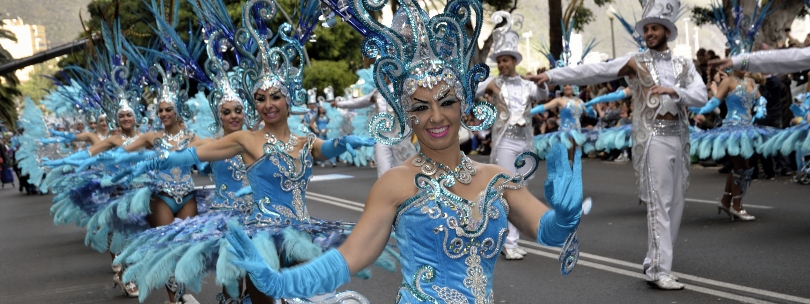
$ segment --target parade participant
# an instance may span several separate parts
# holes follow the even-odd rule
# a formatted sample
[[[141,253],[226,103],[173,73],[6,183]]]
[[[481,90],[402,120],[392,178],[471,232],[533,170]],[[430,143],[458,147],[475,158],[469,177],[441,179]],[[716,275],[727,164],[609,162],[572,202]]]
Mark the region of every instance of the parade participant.
[[[548,92],[530,81],[524,79],[517,75],[515,67],[521,62],[522,56],[517,50],[519,37],[516,31],[512,29],[513,23],[522,26],[522,16],[518,15],[513,16],[506,11],[500,11],[493,14],[492,20],[496,25],[506,20],[506,25],[493,31],[494,41],[493,50],[488,57],[497,63],[500,75],[492,78],[478,86],[475,98],[488,94],[492,97],[490,102],[496,107],[499,114],[492,126],[492,152],[490,156],[490,162],[505,168],[513,174],[520,173],[526,174],[525,169],[519,172],[513,164],[517,156],[532,149],[533,130],[530,110],[533,105],[532,101],[542,101],[546,99]],[[509,232],[502,252],[508,260],[521,260],[527,253],[518,246],[519,232],[516,226],[510,223]]]
[[[374,81],[373,76],[374,64],[374,60],[365,57],[363,61],[365,68],[359,70],[355,73],[359,76],[357,83],[353,85],[352,98],[340,101],[332,100],[332,106],[345,109],[360,109],[370,107],[375,107],[372,111],[372,115],[383,113],[392,114],[390,108],[381,94],[374,89]],[[398,166],[403,163],[412,156],[416,154],[416,150],[409,140],[404,140],[393,146],[380,143],[374,144],[374,161],[376,165],[377,175],[379,177],[392,168]],[[362,127],[366,130],[359,130],[363,134],[367,133],[366,123]]]
[[[673,245],[677,237],[684,205],[685,196],[689,181],[689,142],[687,106],[703,106],[707,100],[705,87],[691,60],[672,55],[666,43],[676,39],[678,32],[674,22],[680,7],[680,0],[656,0],[647,2],[644,8],[642,19],[635,24],[635,30],[643,35],[649,50],[641,53],[632,53],[607,63],[589,64],[553,70],[534,77],[539,82],[584,85],[609,81],[625,76],[635,97],[632,125],[633,133],[632,148],[634,168],[637,176],[641,200],[646,203],[648,210],[648,252],[643,264],[648,283],[662,289],[675,290],[685,288],[671,273]]]
[[[704,158],[710,157],[717,161],[728,155],[734,168],[728,175],[722,199],[718,204],[718,213],[725,210],[732,219],[737,218],[744,221],[751,221],[756,218],[746,212],[742,205],[742,199],[746,193],[751,181],[754,168],[749,168],[748,160],[753,156],[755,151],[769,135],[770,131],[753,125],[754,119],[765,118],[767,100],[760,95],[757,84],[742,70],[734,70],[720,83],[711,100],[703,107],[690,107],[689,110],[698,114],[705,114],[711,112],[725,100],[728,110],[721,127],[694,134],[691,140],[691,154]],[[753,11],[754,15],[738,19],[752,19],[752,24],[745,23],[731,24],[727,21],[722,7],[718,4],[712,3],[712,8],[715,13],[712,22],[716,24],[727,37],[732,54],[749,53],[758,30],[768,12],[770,2],[761,8],[757,6]],[[737,5],[732,10],[743,12],[742,7]]]
[[[239,228],[232,225],[228,237],[238,259],[236,263],[246,269],[257,288],[273,296],[304,296],[330,290],[348,282],[351,275],[371,264],[383,250],[393,227],[402,257],[402,283],[396,298],[397,303],[492,303],[493,269],[507,231],[507,218],[540,243],[552,246],[561,246],[578,226],[581,209],[581,162],[575,158],[573,168],[565,158],[565,149],[559,145],[550,156],[546,196],[554,210],[549,210],[523,186],[525,176],[512,173],[498,166],[474,162],[461,152],[457,134],[460,127],[485,129],[494,122],[496,113],[493,106],[485,102],[473,103],[476,86],[489,73],[483,63],[470,67],[479,29],[482,24],[482,7],[479,1],[449,1],[443,14],[429,20],[426,12],[412,2],[401,1],[391,28],[379,24],[368,12],[372,9],[383,9],[360,1],[352,1],[351,14],[374,26],[364,32],[381,44],[364,49],[364,56],[380,55],[375,68],[375,84],[396,116],[379,115],[372,128],[378,140],[391,144],[408,139],[413,131],[420,143],[421,152],[407,162],[388,171],[377,181],[369,194],[361,219],[344,244],[314,260],[278,273],[261,259],[256,248]],[[517,168],[528,161],[533,168],[527,175],[532,175],[538,159],[527,151],[516,159]],[[461,120],[464,113],[474,113],[486,123],[478,126],[466,126]],[[456,39],[440,39],[439,30],[457,34]],[[473,32],[465,31],[464,22],[476,21]],[[435,46],[440,40],[446,52],[436,52]],[[385,77],[391,79],[392,89],[386,84]],[[439,21],[442,26],[426,27]]]
[[[208,144],[176,151],[165,156],[140,162],[117,177],[138,176],[145,172],[195,164],[205,161],[218,161],[240,156],[245,164],[245,174],[252,190],[253,200],[249,212],[238,221],[251,232],[253,242],[259,245],[263,259],[278,268],[288,267],[317,257],[322,251],[341,243],[346,229],[341,223],[321,221],[310,217],[306,204],[306,188],[312,173],[313,160],[326,160],[361,146],[373,145],[373,140],[350,136],[324,141],[310,133],[303,137],[294,136],[286,122],[292,106],[302,106],[307,96],[302,87],[304,64],[300,39],[306,41],[309,37],[290,37],[293,27],[284,23],[277,32],[281,45],[272,48],[268,43],[272,38],[267,31],[259,31],[255,26],[272,19],[276,12],[276,3],[271,1],[253,1],[243,8],[242,22],[244,29],[251,37],[250,41],[236,40],[235,49],[252,49],[246,44],[257,43],[256,54],[242,53],[242,60],[249,62],[243,72],[245,76],[240,92],[245,92],[251,108],[257,111],[263,123],[262,129],[237,131]],[[222,240],[222,234],[213,229],[194,236],[195,243],[187,243],[179,249],[172,243],[158,247],[172,252],[182,252],[193,261],[205,260],[198,257],[217,255],[216,263],[218,282],[228,282],[227,291],[230,297],[237,297],[240,293],[232,283],[243,277],[245,273],[229,264],[232,257],[226,247],[212,246]],[[145,282],[144,290],[159,287],[147,282],[160,281],[175,271],[174,266],[170,269],[145,272],[147,276],[132,277],[137,282]],[[150,230],[142,234],[141,240],[164,239],[166,232],[174,236],[175,228],[170,226]],[[249,280],[246,287],[252,303],[272,303],[272,299],[257,291]],[[126,253],[119,258],[129,263],[139,260],[139,255]],[[262,8],[267,12],[256,21],[251,12]],[[197,219],[186,220],[186,227],[193,227]],[[357,297],[353,294],[338,294],[333,297]],[[157,260],[166,256],[155,253],[152,258]],[[147,268],[155,263],[140,263]],[[181,229],[178,233],[182,234],[191,230]],[[185,251],[192,245],[198,249]],[[167,257],[180,264],[176,257]],[[130,279],[128,272],[124,278]]]

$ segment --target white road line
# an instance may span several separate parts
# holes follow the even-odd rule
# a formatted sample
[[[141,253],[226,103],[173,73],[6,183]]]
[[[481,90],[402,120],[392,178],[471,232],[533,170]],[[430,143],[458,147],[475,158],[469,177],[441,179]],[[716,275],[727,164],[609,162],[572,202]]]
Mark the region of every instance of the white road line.
[[[719,281],[695,276],[677,272],[673,272],[672,274],[682,279],[720,287],[749,293],[758,294],[764,296],[802,303],[806,303],[810,304],[810,299],[793,296],[750,287],[743,286]],[[596,255],[580,252],[580,257],[583,258],[591,259],[613,264],[634,269],[637,272],[630,272],[638,275],[639,279],[645,277],[639,272],[643,269],[641,264],[634,263]],[[527,247],[535,247],[536,249],[550,251],[554,258],[558,258],[559,248],[545,246],[524,240],[518,240],[519,243]]]
[[[749,297],[737,295],[729,293],[711,289],[689,284],[684,284],[687,290],[689,290],[729,299],[746,303],[773,303]],[[646,276],[640,273],[618,268],[600,264],[595,262],[585,261],[580,259],[577,263],[578,266],[584,266],[628,276],[638,278],[643,280]],[[559,258],[559,254],[551,253],[530,248],[526,248],[525,251],[541,256],[551,258],[556,260]]]
[[[719,281],[700,277],[682,273],[673,272],[673,274],[685,280],[737,291],[783,300],[806,304],[810,304],[810,299],[734,284]],[[583,260],[579,260],[578,265],[585,266],[642,279],[646,277],[638,271],[642,269],[640,264],[600,256],[586,253],[580,251],[580,258],[595,260],[620,266],[634,269],[634,271],[618,268],[594,262]],[[690,284],[685,284],[689,290],[742,302],[747,303],[772,303],[770,302],[734,294]],[[309,199],[357,211],[362,212],[364,205],[359,203],[326,195],[307,192],[307,199]],[[527,247],[527,252],[557,260],[560,255],[554,251],[559,251],[559,248],[549,247],[530,242],[523,240],[519,240],[520,243]],[[766,206],[759,206],[768,209],[773,208]],[[689,201],[694,199],[686,199]]]
[[[685,201],[689,202],[704,203],[709,204],[716,205],[719,200],[718,201],[706,200],[698,199],[686,198]],[[772,209],[775,207],[769,206],[758,205],[748,204],[744,204],[744,207],[748,208],[757,209]]]

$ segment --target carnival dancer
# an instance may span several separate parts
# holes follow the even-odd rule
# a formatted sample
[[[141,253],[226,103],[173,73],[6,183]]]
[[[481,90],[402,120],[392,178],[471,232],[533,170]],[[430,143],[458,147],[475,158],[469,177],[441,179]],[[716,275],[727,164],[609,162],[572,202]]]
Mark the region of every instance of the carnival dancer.
[[[671,273],[673,245],[677,237],[684,205],[684,200],[689,180],[689,138],[686,106],[703,106],[707,100],[705,86],[690,59],[672,56],[666,41],[674,41],[678,32],[674,22],[680,7],[680,0],[656,0],[647,2],[644,8],[642,19],[635,24],[636,31],[643,34],[649,50],[641,53],[632,53],[607,63],[589,64],[553,70],[533,77],[540,82],[583,85],[609,81],[625,76],[635,97],[633,116],[633,162],[637,177],[641,200],[646,203],[648,210],[648,250],[643,266],[649,284],[662,289],[675,290],[685,288]]]
[[[378,140],[392,144],[408,139],[412,130],[420,142],[421,153],[410,158],[408,162],[386,172],[372,188],[359,222],[343,245],[306,264],[279,273],[259,257],[257,248],[238,227],[231,226],[228,238],[238,258],[237,264],[245,268],[258,289],[275,296],[304,296],[330,290],[348,282],[351,275],[371,264],[384,249],[393,227],[402,257],[402,283],[396,298],[397,303],[494,303],[491,280],[495,263],[507,232],[507,218],[544,245],[561,246],[578,225],[581,210],[581,162],[575,159],[573,168],[568,164],[563,146],[557,147],[550,156],[546,196],[554,210],[549,210],[523,186],[524,175],[514,175],[502,167],[474,162],[461,152],[457,134],[460,127],[486,129],[495,121],[496,110],[486,102],[473,103],[476,86],[489,72],[484,64],[470,66],[479,29],[482,23],[482,7],[479,1],[450,1],[441,16],[429,20],[426,12],[412,2],[401,1],[391,29],[372,18],[368,11],[383,8],[354,0],[345,8],[330,2],[336,14],[348,13],[362,19],[362,24],[353,24],[379,44],[366,42],[365,56],[381,55],[375,67],[375,85],[394,112],[394,117],[384,113],[375,117],[373,131]],[[481,126],[467,126],[461,121],[464,113],[475,113],[477,118],[487,121]],[[519,168],[527,161],[536,166],[538,158],[527,151],[516,159]],[[443,41],[440,31],[458,34],[457,39]],[[472,34],[464,29],[464,22],[476,20]],[[432,47],[441,41],[442,53]],[[385,77],[391,79],[392,89],[386,84]],[[359,27],[363,24],[374,25],[367,29]],[[426,27],[440,21],[442,26]],[[393,131],[394,137],[385,136]]]
[[[777,131],[763,144],[757,150],[765,156],[778,154],[787,155],[794,152],[797,168],[796,174],[793,176],[792,181],[804,184],[810,184],[810,162],[803,161],[810,151],[810,124],[807,123],[810,121],[810,94],[807,93],[796,96],[794,103],[789,107],[795,118],[791,122],[791,127]]]
[[[492,14],[492,20],[496,25],[506,20],[506,25],[492,31],[495,41],[489,58],[497,63],[500,75],[489,79],[477,87],[476,98],[488,93],[491,98],[490,103],[495,106],[499,114],[492,126],[492,152],[490,156],[490,162],[505,168],[513,174],[527,174],[526,168],[520,171],[513,165],[517,156],[532,149],[533,130],[530,110],[533,105],[532,101],[544,101],[549,93],[530,81],[524,79],[517,75],[515,67],[522,60],[522,56],[517,49],[519,37],[516,31],[522,27],[523,15],[512,15],[504,10]],[[518,228],[510,222],[509,231],[502,253],[507,260],[520,260],[526,255],[525,251],[518,246],[519,234]],[[514,31],[513,25],[517,27]]]
[[[373,78],[374,60],[365,58],[363,62],[366,68],[358,70],[356,73],[359,77],[358,81],[353,87],[351,98],[342,101],[330,100],[333,107],[348,109],[361,109],[372,107],[371,113],[360,112],[355,115],[355,120],[360,120],[352,125],[359,125],[354,128],[363,134],[371,133],[368,127],[369,123],[361,124],[365,117],[356,117],[365,114],[375,115],[379,113],[385,113],[392,114],[390,108],[380,93],[373,88],[374,82]],[[374,160],[379,177],[392,168],[398,166],[403,163],[412,156],[416,154],[416,149],[410,140],[404,140],[395,145],[388,145],[381,143],[374,144]]]
[[[302,88],[304,62],[301,41],[308,41],[308,35],[290,37],[293,27],[285,22],[277,32],[281,46],[272,47],[267,43],[273,39],[268,32],[255,29],[275,15],[277,6],[273,1],[250,1],[243,9],[242,22],[244,28],[240,29],[250,36],[250,41],[236,40],[235,48],[239,49],[246,67],[241,91],[246,93],[251,108],[256,109],[264,125],[261,129],[236,131],[211,143],[172,152],[166,156],[141,162],[129,169],[126,175],[137,176],[145,172],[195,164],[201,161],[215,161],[241,156],[246,167],[245,173],[252,189],[253,199],[250,212],[239,221],[252,234],[252,241],[262,249],[259,258],[276,267],[287,267],[318,257],[324,250],[342,243],[346,230],[342,223],[321,221],[310,217],[305,201],[306,189],[312,173],[313,160],[325,160],[339,155],[356,147],[372,145],[374,140],[348,136],[326,141],[318,139],[311,133],[303,137],[294,136],[286,122],[292,106],[301,106],[306,100],[306,93]],[[182,253],[198,263],[210,261],[201,257],[215,256],[218,281],[231,284],[225,286],[230,297],[237,297],[240,293],[232,283],[245,276],[242,270],[231,265],[230,260],[234,258],[225,247],[209,246],[222,240],[222,234],[214,230],[195,236],[195,244],[181,243],[186,245],[178,250],[171,245],[155,248]],[[160,281],[176,268],[171,266],[168,271],[159,269],[147,272],[147,276],[131,278],[137,282]],[[272,303],[273,300],[254,288],[255,283],[248,281],[245,288],[253,303]],[[163,239],[165,232],[174,237],[172,226],[149,230],[143,234],[141,240]],[[358,298],[356,293],[339,293],[331,299]],[[140,259],[137,254],[125,256],[120,257],[129,263]],[[252,12],[259,9],[267,11],[255,21]],[[256,55],[240,51],[251,49],[250,44],[257,44]],[[164,256],[167,263],[180,262],[177,256]],[[194,250],[186,250],[190,245],[201,246]],[[309,31],[296,29],[296,35]],[[157,288],[152,283],[142,288]],[[153,255],[155,259],[162,259],[161,255]],[[145,267],[154,266],[141,262]]]
[[[705,158],[710,157],[717,160],[729,155],[734,169],[728,175],[722,199],[718,204],[718,213],[725,210],[732,219],[737,218],[744,221],[751,221],[756,218],[746,212],[742,205],[742,199],[746,193],[751,181],[754,168],[749,168],[748,160],[753,156],[755,151],[769,137],[770,131],[752,125],[754,119],[765,118],[767,100],[759,94],[758,85],[741,70],[733,70],[730,76],[723,80],[717,88],[713,98],[703,107],[690,107],[689,110],[698,114],[705,114],[711,112],[725,99],[728,111],[721,127],[694,134],[691,140],[691,154]],[[770,2],[763,7],[755,7],[752,16],[739,16],[733,20],[740,20],[736,23],[729,24],[720,3],[712,2],[712,8],[715,13],[713,21],[727,37],[732,54],[746,53],[750,52],[757,32],[764,19],[769,13]],[[742,12],[742,6],[736,5],[732,11]],[[752,23],[742,22],[743,19],[750,19]],[[752,116],[752,111],[757,113]]]

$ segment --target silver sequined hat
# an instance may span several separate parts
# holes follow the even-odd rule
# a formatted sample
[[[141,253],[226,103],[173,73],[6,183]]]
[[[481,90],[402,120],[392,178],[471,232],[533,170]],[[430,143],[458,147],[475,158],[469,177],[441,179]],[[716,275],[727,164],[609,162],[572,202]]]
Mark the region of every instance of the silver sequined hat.
[[[506,25],[493,30],[494,43],[489,58],[494,61],[497,61],[497,58],[503,55],[509,55],[515,58],[518,64],[522,61],[522,56],[518,51],[519,36],[516,31],[522,28],[523,16],[518,14],[513,15],[505,11],[497,11],[492,15],[491,19],[496,25],[506,20]],[[516,29],[512,30],[514,26]]]
[[[643,35],[643,27],[648,24],[660,24],[669,29],[670,33],[668,41],[674,41],[678,35],[678,30],[675,24],[679,11],[681,5],[679,0],[646,0],[643,7],[642,19],[635,24],[635,30],[639,33]]]

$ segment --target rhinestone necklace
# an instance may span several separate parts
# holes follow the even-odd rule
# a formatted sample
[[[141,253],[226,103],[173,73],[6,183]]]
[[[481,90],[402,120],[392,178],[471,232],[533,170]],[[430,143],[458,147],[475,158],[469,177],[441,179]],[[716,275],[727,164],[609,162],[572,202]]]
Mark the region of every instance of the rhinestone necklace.
[[[167,141],[175,142],[179,142],[181,139],[185,137],[185,133],[184,130],[181,129],[179,132],[173,135],[169,134],[165,131],[164,132],[164,139]]]
[[[267,140],[267,144],[278,147],[282,151],[286,153],[291,153],[298,144],[298,138],[290,133],[287,143],[277,139],[274,134],[268,132],[264,135]],[[269,148],[266,144],[265,148],[265,152],[269,152],[268,149]]]
[[[470,184],[472,180],[472,176],[476,174],[476,171],[470,159],[461,151],[462,160],[460,164],[453,170],[443,164],[434,162],[432,159],[426,156],[421,151],[416,159],[412,160],[412,165],[416,167],[420,167],[422,173],[431,177],[440,172],[438,178],[441,178],[450,175],[454,177],[454,179],[463,184]]]

